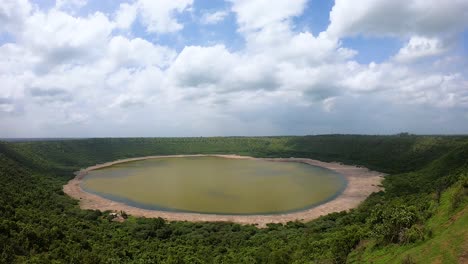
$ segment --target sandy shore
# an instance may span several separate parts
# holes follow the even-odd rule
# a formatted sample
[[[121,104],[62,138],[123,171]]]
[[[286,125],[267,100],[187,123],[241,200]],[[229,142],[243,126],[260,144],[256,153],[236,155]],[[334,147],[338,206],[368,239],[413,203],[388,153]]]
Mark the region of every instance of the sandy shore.
[[[80,186],[81,179],[86,176],[89,171],[109,166],[120,163],[147,159],[173,157],[213,156],[226,158],[247,159],[261,159],[252,157],[233,155],[173,155],[171,156],[151,156],[118,160],[89,167],[80,171],[76,172],[76,177],[68,182],[63,188],[64,192],[73,198],[78,199],[81,209],[97,209],[103,211],[107,210],[118,211],[122,210],[131,215],[142,217],[161,217],[170,221],[210,221],[214,222],[219,221],[234,222],[242,224],[256,224],[260,227],[264,227],[269,223],[285,223],[296,220],[303,221],[308,221],[330,213],[348,210],[356,207],[372,193],[381,190],[379,186],[383,178],[384,174],[366,169],[366,168],[335,163],[329,163],[316,160],[301,158],[265,158],[261,160],[281,162],[300,162],[333,170],[343,175],[348,183],[344,191],[334,199],[325,203],[303,211],[283,214],[267,215],[224,215],[170,212],[137,208],[123,203],[112,201],[94,194],[85,192]]]

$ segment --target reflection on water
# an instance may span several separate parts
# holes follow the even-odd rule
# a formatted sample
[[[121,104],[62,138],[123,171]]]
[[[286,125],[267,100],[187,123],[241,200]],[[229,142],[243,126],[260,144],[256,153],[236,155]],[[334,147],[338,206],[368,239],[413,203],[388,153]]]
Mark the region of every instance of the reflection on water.
[[[304,209],[326,201],[338,194],[345,187],[345,182],[342,176],[330,170],[294,162],[275,162],[260,160],[230,159],[215,157],[189,157],[185,158],[167,158],[144,160],[120,164],[90,172],[81,185],[85,190],[122,202],[141,208],[207,213],[236,214],[251,214],[287,212]]]

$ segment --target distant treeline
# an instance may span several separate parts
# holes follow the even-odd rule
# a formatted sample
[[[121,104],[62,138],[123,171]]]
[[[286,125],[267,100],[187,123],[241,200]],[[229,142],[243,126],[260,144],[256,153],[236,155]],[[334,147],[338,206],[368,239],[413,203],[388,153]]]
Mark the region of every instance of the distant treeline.
[[[454,243],[467,236],[463,229],[446,238],[441,230],[456,230],[461,221],[467,221],[466,213],[468,176],[468,136],[419,136],[402,134],[391,136],[326,135],[317,136],[289,137],[111,138],[55,140],[23,142],[0,142],[0,263],[252,263],[312,263],[377,262],[400,261],[426,260],[431,255],[404,253],[433,244],[443,238],[447,240],[452,255],[443,257],[448,263],[467,247],[462,243]],[[167,222],[162,219],[129,218],[125,223],[112,222],[107,212],[80,210],[76,202],[62,192],[62,185],[74,176],[73,171],[95,164],[125,158],[153,155],[168,155],[173,154],[235,154],[259,157],[301,157],[359,165],[389,174],[383,184],[386,190],[372,195],[359,207],[349,212],[335,213],[307,223],[293,222],[283,225],[272,224],[266,229],[227,223],[209,223]]]

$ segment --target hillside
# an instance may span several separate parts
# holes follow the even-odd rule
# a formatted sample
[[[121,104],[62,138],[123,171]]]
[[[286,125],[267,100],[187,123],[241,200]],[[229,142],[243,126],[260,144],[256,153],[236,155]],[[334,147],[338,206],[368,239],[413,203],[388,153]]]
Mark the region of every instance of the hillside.
[[[466,258],[468,250],[467,240],[468,137],[396,135],[385,136],[326,135],[328,136],[280,137],[173,138],[76,139],[70,140],[0,143],[0,263],[123,263],[304,263],[392,263],[455,263]],[[365,166],[389,174],[383,184],[386,191],[372,195],[358,208],[347,213],[335,213],[307,223],[296,222],[285,225],[271,225],[266,229],[227,223],[209,223],[167,222],[162,219],[140,219],[131,217],[124,223],[111,222],[103,212],[79,210],[76,202],[63,194],[61,188],[79,168],[117,159],[149,155],[194,154],[236,154],[263,157],[303,157]]]

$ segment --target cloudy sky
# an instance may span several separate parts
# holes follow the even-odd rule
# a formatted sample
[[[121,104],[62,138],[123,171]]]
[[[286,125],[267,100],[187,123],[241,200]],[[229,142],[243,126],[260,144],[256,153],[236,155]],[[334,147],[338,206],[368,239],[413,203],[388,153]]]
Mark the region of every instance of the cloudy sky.
[[[387,134],[405,131],[413,133],[468,133],[468,0],[273,0],[136,0],[132,1],[92,0],[1,0],[0,5],[0,137],[59,137],[269,135],[341,133]]]

